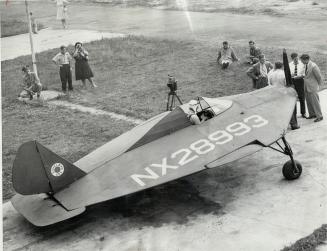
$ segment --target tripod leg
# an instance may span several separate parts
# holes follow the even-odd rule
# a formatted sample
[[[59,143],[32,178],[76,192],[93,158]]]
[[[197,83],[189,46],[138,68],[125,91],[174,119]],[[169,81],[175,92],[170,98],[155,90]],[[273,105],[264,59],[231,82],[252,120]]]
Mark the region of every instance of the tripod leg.
[[[169,109],[170,101],[170,97],[171,97],[170,93],[168,93],[167,105],[166,110],[167,112]]]
[[[183,104],[179,96],[176,94],[176,97],[181,105]]]
[[[171,109],[172,111],[175,106],[175,95],[173,95],[172,100],[172,104]]]

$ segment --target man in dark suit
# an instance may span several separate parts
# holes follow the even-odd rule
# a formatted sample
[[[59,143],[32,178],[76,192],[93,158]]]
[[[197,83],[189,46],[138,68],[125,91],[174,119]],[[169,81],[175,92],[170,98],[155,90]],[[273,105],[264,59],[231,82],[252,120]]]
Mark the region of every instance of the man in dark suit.
[[[307,106],[308,108],[309,116],[307,119],[317,118],[313,122],[318,122],[322,120],[323,120],[319,98],[318,94],[319,88],[323,83],[322,75],[321,75],[319,67],[313,62],[310,60],[310,56],[307,54],[303,54],[300,58],[302,62],[305,66],[304,87]]]
[[[292,60],[289,64],[290,71],[292,79],[296,92],[297,92],[300,105],[301,114],[303,118],[306,118],[305,98],[304,85],[304,81],[303,79],[305,75],[303,63],[298,59],[298,54],[296,53],[292,53],[291,56]]]
[[[268,75],[269,71],[273,69],[273,64],[268,61],[266,61],[265,56],[266,55],[263,54],[259,55],[259,62],[255,64],[247,70],[247,74],[251,79],[252,77],[253,84],[253,88],[255,89],[259,89],[264,87],[268,85]]]

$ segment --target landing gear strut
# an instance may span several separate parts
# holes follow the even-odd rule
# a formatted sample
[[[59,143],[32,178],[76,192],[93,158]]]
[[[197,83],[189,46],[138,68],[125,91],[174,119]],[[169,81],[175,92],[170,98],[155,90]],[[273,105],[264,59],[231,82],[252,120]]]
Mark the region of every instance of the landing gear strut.
[[[282,172],[285,179],[289,180],[293,180],[299,178],[302,172],[302,165],[297,161],[293,158],[293,153],[291,148],[287,141],[286,140],[284,135],[282,138],[281,138],[284,145],[284,148],[277,140],[276,143],[280,149],[275,148],[271,146],[268,146],[272,149],[282,153],[289,156],[290,158],[290,160],[286,162],[283,166]]]

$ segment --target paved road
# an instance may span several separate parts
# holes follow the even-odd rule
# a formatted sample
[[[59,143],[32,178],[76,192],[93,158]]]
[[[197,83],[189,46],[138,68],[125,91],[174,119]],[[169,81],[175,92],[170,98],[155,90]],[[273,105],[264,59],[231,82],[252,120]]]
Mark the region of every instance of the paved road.
[[[37,53],[51,49],[58,48],[59,52],[59,46],[64,45],[74,45],[78,41],[83,43],[101,39],[105,38],[109,38],[120,37],[124,35],[122,34],[110,33],[106,32],[102,32],[90,30],[56,30],[49,28],[39,31],[38,35],[33,35],[33,39],[35,51]],[[31,53],[29,35],[27,34],[20,34],[20,35],[2,38],[1,41],[1,61],[12,59],[24,55],[30,55]]]

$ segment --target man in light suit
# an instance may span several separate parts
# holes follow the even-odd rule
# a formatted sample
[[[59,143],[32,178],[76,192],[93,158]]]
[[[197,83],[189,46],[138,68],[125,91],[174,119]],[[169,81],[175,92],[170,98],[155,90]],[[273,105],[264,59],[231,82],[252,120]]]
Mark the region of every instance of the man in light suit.
[[[305,67],[304,85],[306,101],[308,109],[309,115],[308,119],[316,118],[313,122],[318,122],[322,120],[323,120],[319,98],[318,94],[319,86],[323,84],[323,80],[320,71],[319,67],[313,62],[310,60],[310,56],[307,54],[303,54],[300,58]]]
[[[265,87],[268,85],[268,75],[269,71],[273,69],[273,64],[268,61],[266,61],[265,56],[266,55],[262,54],[260,55],[259,56],[259,62],[255,64],[247,70],[247,74],[251,79],[252,77],[253,84],[253,88],[258,89]]]

